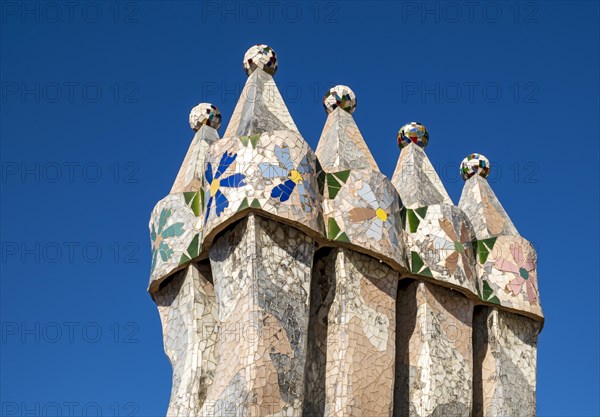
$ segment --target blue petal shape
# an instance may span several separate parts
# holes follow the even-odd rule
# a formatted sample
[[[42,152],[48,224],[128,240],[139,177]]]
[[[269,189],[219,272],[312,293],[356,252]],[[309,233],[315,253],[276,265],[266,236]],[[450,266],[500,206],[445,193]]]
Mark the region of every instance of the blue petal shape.
[[[309,200],[309,196],[303,182],[299,182],[301,183],[298,183],[298,189],[300,200],[301,203],[305,211],[309,212],[310,210]]]
[[[390,222],[386,222],[386,226],[388,230],[390,238],[393,244],[397,244],[397,237],[395,232],[394,227]]]
[[[267,163],[260,163],[259,166],[261,170],[263,177],[268,179],[275,178],[288,177],[288,170],[284,169],[284,168]]]
[[[206,207],[205,220],[205,224],[208,218],[210,213],[211,207],[214,198],[215,197],[211,196],[208,201]]]
[[[284,183],[277,186],[273,188],[271,195],[272,198],[276,198],[283,202],[288,200],[296,185],[296,183],[290,179],[287,179]]]
[[[305,197],[306,195],[306,189],[302,181],[297,184],[298,190],[298,191],[301,197]]]
[[[298,170],[298,172],[303,174],[307,173],[311,171],[311,168],[308,162],[307,157],[308,156],[304,156],[304,157],[300,163],[300,164],[297,170]]]
[[[205,178],[208,184],[212,183],[213,179],[212,166],[210,162],[208,162],[207,165],[207,167],[205,171]]]
[[[215,174],[215,178],[220,178],[220,177],[236,158],[238,154],[236,154],[225,152],[222,157],[217,170]]]
[[[240,187],[246,185],[243,180],[247,177],[245,175],[240,173],[236,173],[223,179],[220,181],[220,185],[224,187]]]
[[[314,189],[311,182],[309,181],[302,181],[303,184],[306,190],[307,195],[309,196],[313,196],[315,193]]]
[[[293,169],[293,164],[291,160],[290,155],[289,149],[287,146],[281,147],[280,147],[276,145],[275,148],[275,154],[279,160],[289,172],[291,170]]]
[[[228,207],[229,203],[228,199],[225,196],[220,190],[218,190],[215,195],[216,207],[216,213],[219,217],[221,213]]]

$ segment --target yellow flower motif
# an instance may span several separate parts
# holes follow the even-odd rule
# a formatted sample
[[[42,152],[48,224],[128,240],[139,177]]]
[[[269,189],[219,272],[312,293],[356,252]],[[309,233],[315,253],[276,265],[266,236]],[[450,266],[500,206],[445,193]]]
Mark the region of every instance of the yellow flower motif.
[[[215,195],[219,189],[220,185],[220,181],[221,180],[214,178],[210,185],[210,195],[211,197],[215,196]]]
[[[377,218],[378,218],[382,221],[386,221],[388,217],[388,214],[380,207],[375,210],[375,214]]]
[[[396,224],[394,215],[391,210],[393,200],[390,195],[385,193],[377,198],[368,183],[364,183],[358,193],[359,197],[370,207],[354,207],[348,211],[351,222],[362,222],[369,221],[369,227],[365,232],[367,237],[377,240],[381,240],[384,230],[386,230],[391,241],[397,245],[397,237],[394,229]]]
[[[304,180],[298,170],[293,169],[289,171],[288,177],[296,184],[298,184]]]

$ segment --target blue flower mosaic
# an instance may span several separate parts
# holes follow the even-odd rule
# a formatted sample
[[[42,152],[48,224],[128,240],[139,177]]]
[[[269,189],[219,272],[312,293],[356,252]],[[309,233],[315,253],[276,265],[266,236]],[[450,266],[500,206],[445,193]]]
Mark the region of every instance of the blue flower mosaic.
[[[209,187],[206,192],[209,196],[206,206],[205,223],[209,216],[213,202],[215,203],[216,215],[219,216],[229,205],[229,201],[221,190],[221,187],[236,188],[247,185],[244,181],[246,177],[244,174],[238,173],[233,174],[224,178],[221,178],[224,173],[236,159],[237,154],[225,152],[220,161],[216,171],[213,176],[213,169],[211,163],[207,163],[207,167],[205,171],[205,179]]]
[[[289,146],[284,145],[282,148],[276,145],[274,152],[280,164],[276,165],[268,163],[261,163],[259,166],[264,178],[271,179],[276,178],[285,179],[284,182],[274,187],[271,193],[271,197],[280,201],[284,202],[288,200],[296,188],[298,190],[300,201],[304,210],[310,212],[310,195],[309,190],[311,190],[310,183],[304,181],[303,175],[311,172],[311,168],[306,156],[302,160],[299,165],[295,168],[290,156]]]

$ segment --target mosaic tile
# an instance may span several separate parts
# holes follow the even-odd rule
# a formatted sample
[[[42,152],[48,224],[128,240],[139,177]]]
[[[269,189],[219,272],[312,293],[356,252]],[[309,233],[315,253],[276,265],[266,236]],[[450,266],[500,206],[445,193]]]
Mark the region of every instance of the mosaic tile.
[[[531,243],[519,236],[498,236],[493,247],[489,252],[483,263],[479,263],[478,269],[480,280],[487,283],[493,296],[497,298],[500,305],[512,309],[521,311],[537,317],[543,318],[539,296],[539,291],[537,273],[537,255]]]
[[[483,301],[494,303],[542,318],[543,316],[539,300],[539,291],[537,281],[537,256],[531,243],[521,237],[487,181],[486,177],[489,173],[489,163],[485,162],[488,171],[483,175],[467,175],[458,207],[466,213],[474,227],[478,240],[477,244],[478,260],[478,276],[482,284],[481,295]],[[473,161],[472,154],[463,161]],[[475,162],[484,160],[482,155],[476,154],[480,156]]]
[[[335,199],[323,199],[323,212],[325,219],[334,219],[338,226],[352,244],[356,246],[358,251],[367,251],[402,266],[406,266],[405,258],[404,233],[402,229],[400,213],[402,206],[397,194],[387,178],[382,173],[372,172],[368,174],[359,171],[351,171],[348,180],[336,194]]]
[[[211,282],[211,270],[205,265],[191,265],[185,269],[178,272],[163,286],[154,295],[161,318],[165,352],[169,358],[173,371],[171,397],[167,415],[174,417],[193,415],[198,415],[207,395],[208,388],[212,385],[216,367],[215,350],[217,316],[214,292]]]
[[[217,107],[209,103],[201,103],[193,108],[189,116],[189,120],[190,126],[194,131],[198,131],[204,124],[218,130],[221,124],[221,114]]]
[[[458,292],[434,284],[408,280],[399,284],[397,308],[396,371],[394,403],[394,416],[445,416],[470,417],[472,405],[473,367],[472,335],[473,329],[473,302]]]
[[[327,119],[320,138],[316,151],[321,166],[324,171],[330,173],[348,170],[370,170],[380,172],[379,168],[368,147],[352,115],[341,109],[337,109],[328,115]]]
[[[272,76],[261,69],[257,69],[247,79],[223,137],[227,138],[233,136],[240,137],[241,141],[245,142],[247,137],[249,142],[254,145],[258,138],[254,135],[277,130],[289,130],[299,132],[285,104],[277,86]]]
[[[251,75],[256,69],[260,69],[273,76],[277,70],[277,57],[275,51],[267,45],[262,44],[258,44],[248,49],[248,50],[244,56],[243,63],[243,67],[247,75]]]
[[[323,102],[324,107],[327,113],[330,113],[339,108],[349,113],[353,113],[357,104],[356,96],[352,90],[348,87],[343,85],[338,85],[328,90],[324,97]]]
[[[198,255],[198,250],[194,251],[193,242],[197,244],[199,231],[198,220],[193,211],[186,203],[183,193],[178,193],[167,196],[156,205],[152,213],[149,225],[152,249],[152,263],[150,269],[150,287],[155,288],[159,285],[161,280],[179,268],[183,256]],[[188,250],[193,251],[191,255]]]
[[[474,153],[467,156],[461,163],[460,169],[462,178],[465,180],[467,180],[473,176],[478,175],[484,178],[488,178],[490,171],[490,163],[488,159],[484,156],[480,154]]]
[[[313,241],[300,231],[251,214],[215,240],[210,250],[210,260],[213,273],[219,323],[215,348],[217,364],[214,383],[209,388],[206,401],[200,415],[225,416],[231,410],[236,411],[231,415],[278,415],[301,416],[308,327],[308,307],[312,260],[315,248]]]
[[[435,279],[463,289],[474,295],[478,293],[479,288],[476,259],[476,253],[477,243],[471,223],[465,214],[455,206],[445,205],[431,205],[425,210],[419,210],[424,217],[420,217],[417,210],[413,211],[415,218],[419,220],[415,230],[414,224],[418,221],[411,222],[407,220],[406,224],[408,228],[407,243],[408,249],[420,256],[412,255],[412,262],[416,261],[417,265],[411,265],[411,271],[418,274],[425,275],[426,267]]]
[[[465,182],[459,205],[455,207],[423,149],[430,141],[424,125],[410,122],[399,130],[400,157],[391,181],[381,173],[352,115],[356,108],[356,96],[348,86],[335,86],[323,97],[327,118],[315,153],[298,130],[273,79],[278,63],[274,50],[265,45],[255,45],[243,57],[248,78],[222,139],[216,133],[222,118],[216,106],[203,102],[190,111],[190,125],[195,133],[169,195],[156,204],[150,219],[152,258],[149,291],[158,307],[162,325],[164,348],[174,372],[167,416],[239,417],[454,416],[535,416],[537,338],[543,322],[537,275],[537,256],[531,243],[521,237],[485,178],[490,174],[490,163],[482,154],[469,154],[459,168]]]
[[[206,103],[202,103],[192,109],[190,116],[190,125],[195,130],[195,134],[171,190],[170,194],[158,203],[153,212],[150,224],[150,230],[152,245],[152,261],[149,288],[153,291],[163,279],[200,254],[202,239],[202,227],[201,216],[204,209],[204,191],[202,187],[206,154],[211,144],[218,140],[219,136],[216,130],[220,123],[220,114],[216,106]]]
[[[478,239],[484,239],[495,236],[506,235],[517,235],[519,234],[513,223],[499,201],[486,179],[478,175],[476,175],[466,181],[464,185],[458,207],[465,212],[470,219],[475,229]]]
[[[316,152],[318,159],[318,180],[319,190],[323,196],[323,215],[329,225],[328,238],[351,243],[356,246],[356,250],[367,252],[395,263],[401,267],[406,266],[404,240],[400,214],[402,209],[402,203],[390,180],[381,173],[350,112],[338,107],[328,111],[328,116]],[[352,91],[344,86],[335,86],[325,98],[325,108],[332,91]],[[334,226],[333,233],[330,226]]]
[[[536,267],[536,254],[531,244],[520,236],[486,179],[490,171],[489,161],[483,155],[471,154],[461,163],[461,173],[465,182],[459,205],[469,217],[476,230],[478,259],[478,273],[481,285],[480,296],[483,301],[496,307],[478,307],[474,321],[476,331],[473,338],[475,368],[473,416],[535,416],[536,354],[537,336],[542,327],[540,322],[499,309],[508,308],[525,313],[537,320],[543,319],[539,298]]]
[[[341,417],[353,415],[376,416],[391,415],[393,404],[393,386],[395,365],[395,317],[398,273],[376,259],[347,249],[334,249],[329,255],[321,259],[318,271],[322,271],[312,279],[327,282],[328,293],[319,295],[317,309],[326,315],[327,326],[321,335],[315,334],[314,347],[319,349],[319,337],[326,361],[318,363],[319,356],[314,356],[308,366],[325,368],[319,373],[328,382],[322,390],[318,384],[319,372],[315,372],[306,387],[310,394],[304,409],[312,415],[318,415],[315,410],[324,410],[324,415]],[[369,366],[368,371],[363,367],[367,358]]]
[[[401,127],[397,135],[397,141],[400,148],[404,148],[410,144],[415,144],[423,148],[427,146],[429,138],[428,132],[424,125],[417,122],[411,122]]]
[[[205,237],[227,224],[246,200],[251,207],[294,223],[303,228],[308,228],[319,234],[324,232],[321,218],[320,197],[318,190],[316,168],[316,159],[313,152],[300,135],[292,131],[284,130],[262,133],[256,148],[246,147],[235,137],[221,139],[210,148],[207,158],[207,166],[213,171],[219,166],[225,169],[220,177],[213,177],[211,183],[208,182],[209,177],[205,176],[204,187],[206,205],[203,228]],[[210,199],[211,189],[214,199]],[[222,159],[227,166],[220,164]]]
[[[218,132],[213,128],[207,125],[203,125],[196,132],[191,144],[186,154],[183,162],[170,192],[172,193],[185,192],[191,192],[198,191],[201,187],[202,178],[204,170],[204,159],[209,148],[212,143],[216,142],[219,138]]]
[[[531,319],[493,307],[476,310],[474,318],[474,333],[473,338],[474,352],[474,393],[473,416],[499,416],[532,417],[536,415],[536,377],[537,341],[540,328],[538,323]]]
[[[400,155],[396,168],[392,177],[392,183],[396,188],[400,196],[402,201],[407,208],[417,208],[435,204],[444,204],[453,205],[453,204],[439,177],[435,171],[423,148],[411,143],[402,149]]]

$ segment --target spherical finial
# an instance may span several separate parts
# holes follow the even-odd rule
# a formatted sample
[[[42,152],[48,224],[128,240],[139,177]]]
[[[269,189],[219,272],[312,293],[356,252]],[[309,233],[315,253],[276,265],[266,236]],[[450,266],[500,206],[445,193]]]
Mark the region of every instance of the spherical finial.
[[[427,146],[429,138],[428,132],[424,125],[420,123],[416,122],[411,122],[401,127],[397,135],[397,139],[399,147],[402,148],[407,146],[411,143],[414,143],[419,146],[423,148]]]
[[[334,110],[339,107],[352,114],[355,111],[357,102],[356,96],[352,90],[348,87],[343,85],[338,85],[329,89],[325,95],[323,100],[323,104],[327,113],[329,114]]]
[[[473,176],[477,174],[483,177],[483,178],[487,178],[490,172],[490,163],[488,159],[484,156],[480,154],[474,153],[467,156],[461,163],[460,169],[462,178],[466,181]]]
[[[219,129],[221,122],[221,115],[217,107],[209,103],[200,103],[192,109],[189,116],[189,120],[190,126],[194,131],[198,131],[203,125],[209,126],[215,129]]]
[[[249,76],[253,73],[255,69],[259,68],[268,73],[274,75],[278,68],[277,61],[277,56],[274,50],[268,46],[263,44],[258,44],[248,49],[244,56],[243,65],[245,72]]]

